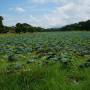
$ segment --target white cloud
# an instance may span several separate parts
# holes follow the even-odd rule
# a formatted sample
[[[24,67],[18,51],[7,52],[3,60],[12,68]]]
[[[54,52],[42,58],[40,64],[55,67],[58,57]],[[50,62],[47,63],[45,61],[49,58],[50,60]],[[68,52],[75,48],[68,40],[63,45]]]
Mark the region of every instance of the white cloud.
[[[13,8],[10,10],[14,10],[15,12],[25,12],[23,17],[19,16],[18,18],[15,18],[15,20],[11,20],[11,21],[17,23],[14,21],[26,22],[33,25],[38,26],[46,27],[61,26],[68,24],[74,23],[77,22],[84,20],[90,19],[90,0],[83,0],[85,1],[79,0],[27,0],[30,2],[32,1],[34,6],[34,4],[34,3],[38,5],[35,7],[37,8],[33,7],[35,8],[30,10],[33,12],[29,12],[27,9],[28,12],[27,12],[24,11],[27,11],[24,8],[20,7]],[[46,7],[47,7],[47,5],[48,4],[52,4],[50,3],[56,4],[58,4],[52,7],[54,7],[51,11],[51,8],[49,9],[50,8],[45,8]],[[40,5],[42,6],[38,8],[37,6],[40,6],[37,4],[43,4],[47,4],[46,5],[44,5],[44,7],[43,9],[43,6],[43,5]],[[42,10],[45,10],[45,13],[42,13]],[[36,11],[37,13],[37,14],[35,13]],[[39,14],[38,12],[39,10]],[[34,15],[33,13],[34,11]]]
[[[81,0],[76,1],[78,0],[74,1],[76,0],[29,0],[27,1],[32,1],[33,3],[44,4],[50,3],[54,3],[57,4],[55,3],[59,4],[64,3],[64,4],[70,2],[79,2]]]
[[[21,7],[16,7],[14,8],[10,8],[11,11],[20,12],[25,12],[25,9]]]
[[[74,23],[84,20],[82,21],[89,19],[90,19],[90,0],[86,0],[82,2],[82,0],[75,1],[73,0],[68,0],[68,2],[64,2],[64,4],[65,5],[61,6],[60,5],[56,7],[57,8],[53,10],[47,14],[47,13],[43,15],[37,16],[36,15],[36,20],[38,20],[38,23],[34,20],[32,18],[32,21],[38,25],[38,24],[42,26],[47,27],[58,26],[62,26],[68,24]],[[50,0],[41,0],[43,3],[47,2],[48,1]],[[60,0],[57,0],[58,3]],[[40,1],[40,0],[36,0],[36,1]]]
[[[26,10],[21,7],[16,7],[16,11],[20,12],[24,12]]]
[[[57,3],[61,1],[59,0],[32,0],[32,2],[41,4],[50,3]]]

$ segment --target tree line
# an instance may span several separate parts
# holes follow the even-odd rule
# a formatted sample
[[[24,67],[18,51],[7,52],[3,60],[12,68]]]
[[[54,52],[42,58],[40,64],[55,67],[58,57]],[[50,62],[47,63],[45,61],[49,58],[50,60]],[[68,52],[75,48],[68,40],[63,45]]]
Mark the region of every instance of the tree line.
[[[32,32],[30,33],[37,32],[44,31],[44,28],[38,27],[33,27],[33,26],[26,23],[18,23],[14,26],[8,27],[10,26],[4,26],[3,23],[3,18],[4,17],[0,16],[0,33],[6,33],[10,32],[15,33],[21,33]]]
[[[37,32],[46,32],[59,31],[90,31],[90,20],[85,21],[81,22],[68,25],[64,26],[60,28],[50,28],[46,29],[39,27],[33,27],[33,26],[26,23],[18,23],[14,26],[8,27],[10,26],[4,26],[3,23],[3,18],[4,17],[0,16],[0,33],[6,33],[10,32],[15,33],[21,33],[32,32],[30,33]]]
[[[64,26],[60,28],[51,28],[48,30],[53,31],[90,31],[90,20],[86,20],[88,21],[83,21],[81,22],[68,25]]]

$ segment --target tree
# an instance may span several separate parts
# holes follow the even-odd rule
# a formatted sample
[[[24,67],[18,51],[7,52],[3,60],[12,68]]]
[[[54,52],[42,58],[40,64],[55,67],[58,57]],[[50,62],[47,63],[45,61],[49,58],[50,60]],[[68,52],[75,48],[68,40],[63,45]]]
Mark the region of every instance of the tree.
[[[20,24],[22,23],[17,23],[16,25],[15,32],[18,33],[22,32],[23,33],[30,32],[34,32],[34,30],[35,28],[30,25],[26,23]]]
[[[17,23],[16,25],[15,32],[20,34],[22,31],[22,24],[21,23]]]
[[[0,33],[3,33],[4,28],[3,24],[2,20],[3,22],[3,18],[4,17],[0,16]]]
[[[22,26],[22,32],[24,33],[28,32],[30,25],[26,23],[23,23]]]

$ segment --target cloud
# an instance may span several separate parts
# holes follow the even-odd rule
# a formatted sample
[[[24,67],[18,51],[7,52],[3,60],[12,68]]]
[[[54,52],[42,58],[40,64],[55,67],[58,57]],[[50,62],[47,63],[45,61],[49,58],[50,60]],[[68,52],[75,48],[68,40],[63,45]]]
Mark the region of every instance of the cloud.
[[[61,1],[59,0],[32,0],[33,3],[45,4],[46,3],[57,3]]]
[[[24,12],[26,10],[21,7],[16,7],[16,11],[20,12]]]
[[[46,27],[61,26],[69,24],[74,23],[81,21],[87,20],[90,19],[90,1],[88,0],[86,0],[82,2],[82,0],[78,0],[77,2],[73,0],[68,0],[68,2],[64,2],[64,5],[62,6],[58,6],[53,10],[50,12],[41,16],[41,15],[36,18],[38,21],[39,25]],[[48,1],[49,0],[40,0],[44,3]],[[58,3],[60,0],[57,0]],[[36,24],[35,20],[34,21]],[[35,0],[37,1],[39,0]],[[33,22],[33,19],[32,20]]]
[[[52,27],[56,26],[61,27],[61,26],[69,24],[74,23],[81,21],[87,20],[90,19],[90,0],[83,0],[85,1],[79,0],[27,0],[28,2],[28,6],[26,3],[24,7],[23,6],[21,7],[17,7],[10,9],[13,11],[21,13],[22,12],[26,12],[22,14],[24,15],[22,16],[21,14],[21,17],[19,13],[18,15],[20,16],[16,16],[15,15],[14,20],[12,16],[12,18],[13,20],[8,20],[14,22],[15,22],[15,23],[19,21],[20,22],[26,22],[35,26],[41,26],[46,28],[47,27]],[[33,1],[31,2],[34,2],[30,4],[29,2]]]
[[[20,12],[25,12],[25,9],[21,7],[16,7],[14,8],[10,8],[11,11]]]
[[[78,0],[78,1],[76,0],[76,1],[75,0],[28,0],[28,1],[32,1],[33,3],[37,3],[37,4],[47,4],[48,3],[60,4],[63,3],[64,4],[69,2],[76,2],[76,3],[79,2],[80,0]],[[82,1],[82,0],[81,0]]]

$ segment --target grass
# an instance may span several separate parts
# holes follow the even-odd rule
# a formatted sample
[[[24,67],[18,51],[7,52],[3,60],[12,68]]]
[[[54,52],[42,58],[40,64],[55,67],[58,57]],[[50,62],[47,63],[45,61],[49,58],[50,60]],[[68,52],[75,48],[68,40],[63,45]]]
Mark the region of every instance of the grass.
[[[0,76],[1,77],[0,80],[0,89],[3,90],[26,90],[24,89],[31,90],[74,90],[72,89],[77,90],[89,90],[90,88],[89,83],[90,85],[90,76],[89,69],[81,71],[82,70],[74,71],[69,71],[61,69],[59,63],[55,63],[53,64],[46,65],[44,66],[36,64],[31,66],[30,67],[30,71],[26,70],[28,71],[21,70],[16,72],[10,73],[4,73],[1,75]],[[78,83],[73,81],[77,79],[79,79]],[[74,78],[69,78],[72,77]]]
[[[89,41],[90,43],[90,32],[60,32],[62,33],[54,32],[50,32],[46,33],[42,33],[24,34],[19,35],[11,34],[0,35],[0,51],[0,76],[0,90],[90,90],[90,68],[79,68],[79,65],[85,62],[89,59],[90,59],[90,55],[85,55],[83,56],[79,55],[80,53],[78,49],[83,50],[88,50],[86,49],[90,46]],[[16,60],[12,62],[8,61],[8,55],[9,53],[13,53],[16,57]],[[60,60],[64,57],[68,60],[70,60],[68,66],[63,65]],[[46,53],[53,53],[53,57],[48,58],[48,54]],[[18,51],[16,47],[20,47],[20,49]],[[62,52],[65,55],[63,56],[62,57]],[[29,63],[27,63],[27,62],[29,61],[33,61]],[[20,53],[18,53],[16,52],[20,51]],[[30,50],[26,50],[27,48]],[[31,52],[31,48],[33,49]],[[10,50],[10,51],[7,50],[11,49]],[[24,51],[23,49],[24,46]],[[21,48],[22,46],[22,50]]]

